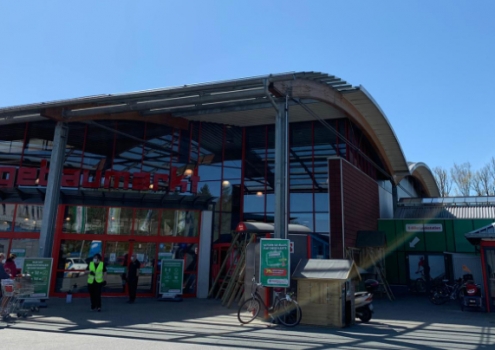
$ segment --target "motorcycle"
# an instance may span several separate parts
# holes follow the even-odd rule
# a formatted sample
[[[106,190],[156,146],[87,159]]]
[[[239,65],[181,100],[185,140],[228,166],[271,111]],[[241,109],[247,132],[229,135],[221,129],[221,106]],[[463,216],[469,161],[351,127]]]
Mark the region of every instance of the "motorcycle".
[[[379,282],[373,279],[365,280],[365,292],[357,292],[354,294],[355,300],[355,314],[362,322],[366,323],[371,320],[374,308],[372,303],[373,299],[373,294],[379,286]]]
[[[475,283],[471,274],[467,274],[463,276],[465,281],[462,292],[461,305],[461,310],[463,311],[467,308],[474,308],[479,310],[483,309],[482,297],[481,292],[481,286]]]

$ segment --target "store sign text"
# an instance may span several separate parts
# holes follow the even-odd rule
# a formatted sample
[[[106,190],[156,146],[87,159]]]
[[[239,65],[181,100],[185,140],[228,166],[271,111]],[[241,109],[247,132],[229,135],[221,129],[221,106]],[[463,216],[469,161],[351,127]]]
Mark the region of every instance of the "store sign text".
[[[187,192],[196,193],[198,188],[199,176],[193,175],[189,176],[177,175],[177,168],[173,167],[171,174],[139,172],[133,173],[122,171],[111,170],[90,172],[89,170],[71,169],[63,169],[61,181],[61,187],[79,188],[129,189],[137,191],[156,191],[166,189],[173,191],[178,188],[181,193]],[[2,166],[0,169],[0,188],[13,188],[17,186],[47,186],[49,170],[47,166],[36,168],[21,167],[21,168]]]
[[[415,232],[443,232],[443,228],[442,224],[406,224],[406,232],[414,233]]]

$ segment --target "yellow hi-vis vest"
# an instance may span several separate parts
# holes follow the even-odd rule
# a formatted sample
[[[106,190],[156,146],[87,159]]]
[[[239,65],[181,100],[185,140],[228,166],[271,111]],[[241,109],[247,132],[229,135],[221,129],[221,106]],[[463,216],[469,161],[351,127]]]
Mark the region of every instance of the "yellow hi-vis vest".
[[[90,262],[89,267],[89,271],[94,273],[95,275],[88,274],[88,278],[87,283],[89,284],[93,284],[96,279],[97,284],[98,283],[102,283],[103,281],[103,262],[100,262],[96,268],[94,262]]]

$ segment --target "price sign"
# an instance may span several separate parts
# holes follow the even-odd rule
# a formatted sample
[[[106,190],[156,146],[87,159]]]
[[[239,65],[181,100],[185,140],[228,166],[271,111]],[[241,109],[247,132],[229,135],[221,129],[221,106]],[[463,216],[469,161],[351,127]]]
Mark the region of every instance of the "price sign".
[[[31,281],[34,286],[34,293],[29,296],[31,298],[47,298],[49,294],[49,291],[51,276],[53,258],[25,258],[22,271],[23,274],[29,274],[31,277]]]
[[[160,278],[159,293],[162,294],[176,294],[174,295],[182,294],[183,289],[184,259],[163,259],[161,262],[161,269]]]

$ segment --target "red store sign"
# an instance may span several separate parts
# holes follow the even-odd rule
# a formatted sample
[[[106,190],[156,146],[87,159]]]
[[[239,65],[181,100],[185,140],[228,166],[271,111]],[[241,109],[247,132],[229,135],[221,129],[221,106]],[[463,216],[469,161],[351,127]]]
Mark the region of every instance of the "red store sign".
[[[195,174],[190,176],[182,175],[177,175],[177,167],[172,167],[171,174],[139,172],[133,173],[122,171],[111,170],[90,172],[89,170],[71,169],[63,169],[61,181],[61,187],[99,189],[97,188],[112,189],[128,189],[138,191],[156,191],[166,188],[170,191],[174,191],[177,187],[181,193],[188,192],[196,194],[198,185],[200,178]],[[49,170],[47,166],[36,168],[20,167],[22,168],[0,166],[0,188],[13,188],[19,186],[39,186],[46,187]]]

